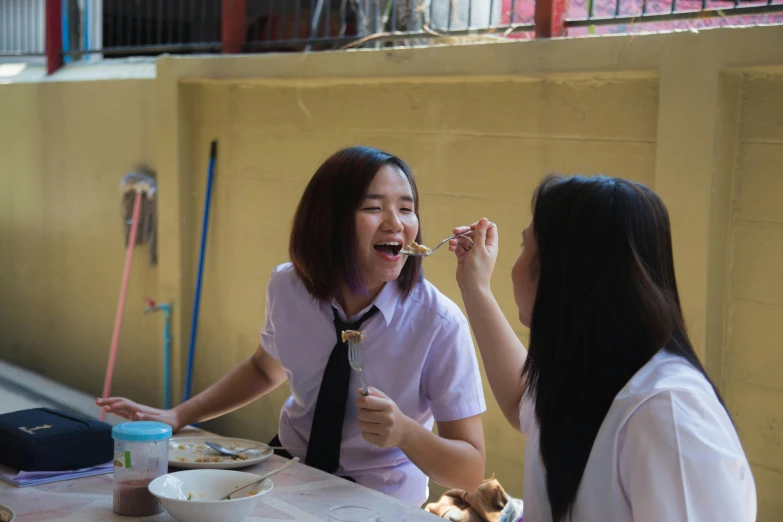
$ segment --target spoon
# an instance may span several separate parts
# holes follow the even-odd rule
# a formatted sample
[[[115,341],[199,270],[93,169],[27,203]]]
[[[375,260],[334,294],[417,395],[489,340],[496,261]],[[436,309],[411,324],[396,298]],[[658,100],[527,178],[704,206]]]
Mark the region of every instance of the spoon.
[[[260,476],[256,479],[246,485],[236,489],[232,491],[228,494],[220,498],[220,500],[230,500],[230,496],[241,490],[259,483],[263,481],[271,476],[276,474],[284,470],[294,464],[300,460],[298,457],[295,457],[291,460],[290,460],[280,467],[268,472],[265,474]]]
[[[226,447],[217,443],[209,441],[204,441],[204,444],[216,451],[223,454],[228,455],[234,456],[250,450],[263,448],[275,450],[276,449],[282,449],[289,450],[294,448],[289,448],[277,446],[270,446],[266,444],[263,444],[247,448],[240,450],[234,450]]]
[[[443,245],[449,241],[458,238],[468,236],[472,236],[475,231],[471,229],[462,233],[454,235],[445,239],[433,248],[429,249],[424,252],[415,252],[407,250],[403,247],[400,251],[401,254],[406,255],[413,257],[427,257],[431,255]],[[490,226],[494,225],[494,223],[490,222],[489,225]]]

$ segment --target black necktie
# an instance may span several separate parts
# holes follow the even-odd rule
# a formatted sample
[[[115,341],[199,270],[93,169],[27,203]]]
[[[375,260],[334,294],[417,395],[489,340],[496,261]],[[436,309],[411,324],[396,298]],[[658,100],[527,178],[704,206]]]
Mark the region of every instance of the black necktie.
[[[347,404],[351,369],[349,364],[347,343],[342,342],[342,331],[347,330],[359,330],[362,324],[379,310],[374,306],[357,321],[352,323],[343,322],[333,306],[334,322],[337,340],[325,368],[316,404],[305,461],[307,465],[329,473],[337,472],[339,465],[343,423]]]

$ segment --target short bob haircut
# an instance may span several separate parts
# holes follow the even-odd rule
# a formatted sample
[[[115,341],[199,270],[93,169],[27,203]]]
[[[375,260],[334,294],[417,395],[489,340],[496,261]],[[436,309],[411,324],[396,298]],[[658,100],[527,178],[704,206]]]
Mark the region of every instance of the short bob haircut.
[[[391,154],[369,147],[355,146],[340,150],[327,159],[317,170],[306,187],[295,214],[289,246],[289,256],[297,274],[309,293],[318,300],[327,301],[337,295],[341,284],[345,284],[356,294],[366,293],[367,289],[357,261],[356,214],[375,176],[384,165],[393,165],[402,171],[410,184],[414,200],[414,213],[419,218],[419,199],[417,187],[412,170],[403,160]],[[420,257],[409,257],[403,267],[397,282],[404,297],[408,296],[414,286],[423,276]],[[416,239],[418,243],[422,242],[421,224]]]

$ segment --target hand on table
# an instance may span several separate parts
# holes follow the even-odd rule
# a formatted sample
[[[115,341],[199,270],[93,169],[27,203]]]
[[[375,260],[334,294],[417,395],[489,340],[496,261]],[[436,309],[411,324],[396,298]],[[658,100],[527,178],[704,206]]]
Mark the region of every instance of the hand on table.
[[[174,409],[168,410],[158,409],[143,405],[122,397],[111,397],[106,399],[96,398],[96,404],[108,413],[114,414],[132,421],[137,421],[141,420],[162,422],[171,426],[174,433],[180,430],[183,426]]]

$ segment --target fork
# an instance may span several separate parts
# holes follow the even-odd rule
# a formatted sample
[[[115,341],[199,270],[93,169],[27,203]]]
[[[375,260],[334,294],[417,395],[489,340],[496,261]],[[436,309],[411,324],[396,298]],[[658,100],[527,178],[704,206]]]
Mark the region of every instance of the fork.
[[[362,349],[361,345],[357,343],[352,339],[348,339],[348,356],[350,367],[359,374],[363,389],[361,392],[363,396],[369,395],[369,390],[363,375]]]

